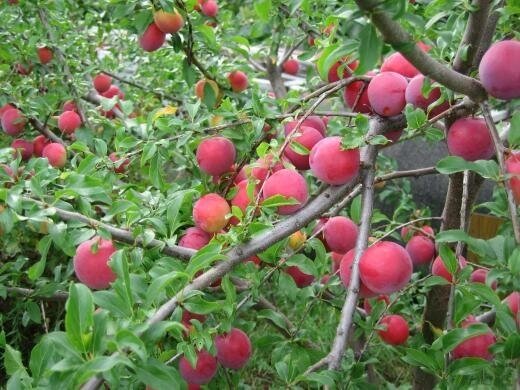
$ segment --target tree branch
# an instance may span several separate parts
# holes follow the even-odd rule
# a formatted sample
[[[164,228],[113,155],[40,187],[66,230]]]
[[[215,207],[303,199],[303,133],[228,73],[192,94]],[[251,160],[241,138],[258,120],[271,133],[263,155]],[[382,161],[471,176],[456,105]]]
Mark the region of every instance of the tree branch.
[[[142,90],[153,94],[162,99],[170,100],[170,101],[178,103],[182,103],[182,99],[177,98],[169,94],[159,91],[150,88],[142,85],[130,80],[128,80],[118,75],[108,71],[101,70],[101,72],[123,83]]]
[[[462,75],[438,62],[424,52],[412,42],[411,37],[402,27],[397,21],[393,20],[391,16],[386,12],[379,8],[380,0],[355,0],[359,8],[368,13],[373,23],[382,34],[385,41],[397,50],[423,74],[442,84],[453,91],[466,95],[476,102],[484,101],[487,97],[487,93],[480,83],[475,79]]]
[[[490,112],[489,106],[487,101],[483,101],[480,105],[494,144],[496,155],[500,170],[501,177],[505,177],[506,173],[503,145],[501,141]],[[511,188],[509,180],[504,180],[504,186],[507,194],[508,206],[514,233],[515,240],[517,244],[520,244],[520,227],[517,212],[517,208]]]
[[[498,21],[500,17],[499,9],[503,7],[504,3],[504,0],[498,2],[495,9],[490,13],[484,28],[479,47],[473,58],[473,69],[478,67],[483,56],[488,49],[492,42]]]
[[[65,210],[35,199],[23,195],[22,200],[35,204],[44,209],[48,209],[54,211],[54,214],[64,221],[79,221],[95,229],[103,229],[110,233],[114,240],[132,245],[136,245],[145,248],[156,248],[166,255],[186,259],[191,258],[197,251],[175,245],[168,245],[163,241],[155,239],[145,243],[141,237],[134,237],[131,231],[125,230],[85,216],[79,213]]]
[[[485,30],[481,27],[485,25],[490,11],[492,0],[473,0],[471,4],[476,10],[470,13],[462,40],[460,43],[453,65],[454,70],[462,74],[467,74],[471,69]]]

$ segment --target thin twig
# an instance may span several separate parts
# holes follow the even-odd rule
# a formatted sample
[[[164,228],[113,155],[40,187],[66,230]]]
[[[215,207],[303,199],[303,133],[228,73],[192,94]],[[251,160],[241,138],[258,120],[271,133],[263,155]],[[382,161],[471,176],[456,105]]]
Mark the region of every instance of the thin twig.
[[[500,170],[501,177],[504,178],[507,172],[506,172],[503,143],[502,145],[499,135],[490,112],[489,106],[487,101],[483,101],[480,105],[495,148],[496,155]],[[520,227],[517,213],[517,209],[510,184],[510,180],[505,180],[504,185],[507,194],[508,206],[511,218],[514,235],[516,243],[520,245]]]

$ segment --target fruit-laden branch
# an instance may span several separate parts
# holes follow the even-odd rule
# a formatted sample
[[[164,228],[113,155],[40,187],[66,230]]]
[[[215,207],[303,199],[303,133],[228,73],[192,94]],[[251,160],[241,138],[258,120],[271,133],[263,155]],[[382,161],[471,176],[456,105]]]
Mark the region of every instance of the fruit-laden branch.
[[[473,66],[475,56],[479,48],[485,29],[481,27],[485,26],[490,12],[492,0],[473,0],[470,6],[476,10],[470,13],[462,40],[459,45],[453,65],[453,69],[459,73],[466,74],[470,71]]]
[[[141,237],[134,237],[132,232],[127,230],[121,229],[89,217],[83,215],[79,213],[65,210],[35,199],[25,196],[24,195],[23,200],[37,205],[43,209],[46,208],[54,211],[56,216],[65,221],[79,221],[95,229],[103,229],[110,233],[113,239],[117,241],[152,249],[155,248],[159,250],[166,255],[186,259],[191,258],[196,252],[195,250],[174,245],[168,245],[163,241],[155,239],[145,243]]]
[[[44,26],[46,30],[48,38],[53,44],[53,48],[55,51],[60,62],[61,62],[67,83],[70,91],[74,98],[74,102],[77,108],[77,110],[83,124],[91,128],[91,126],[87,117],[84,112],[82,103],[76,87],[74,84],[74,79],[64,54],[61,49],[57,44],[57,40],[49,23],[47,15],[43,7],[38,7],[38,13],[40,20]]]
[[[410,34],[407,33],[397,21],[393,20],[391,16],[379,7],[381,1],[377,0],[355,0],[359,8],[369,14],[372,22],[382,34],[385,41],[398,51],[419,70],[425,75],[440,83],[453,91],[466,95],[476,102],[481,102],[487,98],[487,94],[485,90],[477,80],[463,75],[438,62],[420,49],[412,40]]]
[[[124,78],[118,75],[108,71],[101,70],[101,72],[123,83],[144,91],[153,94],[162,99],[163,99],[178,103],[182,103],[182,99],[180,99],[164,92],[152,89],[152,88],[144,86],[135,82]]]
[[[181,300],[191,292],[203,289],[209,286],[217,280],[227,274],[235,266],[247,258],[265,250],[272,245],[288,236],[298,230],[302,228],[322,214],[338,201],[352,188],[351,183],[340,186],[331,186],[296,213],[281,221],[272,228],[265,231],[253,237],[249,241],[234,247],[227,252],[225,260],[217,264],[196,278],[156,310],[156,311],[146,322],[147,325],[152,325],[166,319],[175,309]],[[103,381],[98,377],[93,377],[82,388],[86,390],[97,389]]]
[[[495,148],[496,155],[500,170],[500,174],[503,179],[506,175],[505,159],[504,156],[504,148],[490,112],[489,106],[487,101],[483,101],[480,105]],[[508,206],[511,218],[515,240],[517,244],[520,244],[520,227],[517,213],[517,209],[509,180],[504,180],[504,186],[507,194]]]
[[[39,133],[43,135],[50,140],[54,142],[59,143],[63,145],[67,144],[59,137],[49,130],[50,129],[36,118],[32,117],[28,117],[28,119],[31,124]]]
[[[360,285],[359,270],[359,263],[361,256],[367,247],[371,224],[373,210],[374,194],[375,165],[377,154],[377,145],[368,145],[365,150],[363,162],[363,174],[362,185],[363,189],[361,215],[361,223],[355,247],[355,254],[352,266],[349,284],[345,301],[342,310],[334,341],[331,349],[328,355],[306,371],[307,374],[327,364],[329,369],[336,370],[340,367],[341,362],[347,342],[349,332],[352,326],[354,313],[356,309]],[[370,127],[369,136],[375,136],[381,133],[382,127],[378,126],[377,118],[370,121]]]

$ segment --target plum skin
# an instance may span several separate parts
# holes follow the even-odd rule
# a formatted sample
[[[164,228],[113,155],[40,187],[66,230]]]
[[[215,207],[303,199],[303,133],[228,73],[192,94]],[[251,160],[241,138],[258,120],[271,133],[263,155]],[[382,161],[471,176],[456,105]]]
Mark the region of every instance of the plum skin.
[[[252,348],[250,340],[246,333],[237,328],[232,328],[228,333],[216,336],[215,341],[215,345],[217,352],[217,360],[225,367],[238,370],[245,366],[249,360],[252,354]]]
[[[109,261],[116,249],[111,240],[107,240],[97,236],[82,243],[77,247],[75,256],[73,262],[76,275],[81,282],[92,289],[103,289],[108,288],[110,284],[116,279],[116,276],[108,264]]]

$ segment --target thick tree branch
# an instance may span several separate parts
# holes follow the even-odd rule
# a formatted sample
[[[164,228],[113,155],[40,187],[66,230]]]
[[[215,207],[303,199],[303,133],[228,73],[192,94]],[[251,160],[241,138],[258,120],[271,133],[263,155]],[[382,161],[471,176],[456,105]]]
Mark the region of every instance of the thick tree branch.
[[[65,210],[35,199],[25,196],[24,195],[23,200],[37,205],[42,208],[51,210],[61,219],[65,221],[79,221],[95,229],[103,229],[110,233],[114,240],[132,245],[137,245],[146,248],[156,248],[166,255],[174,257],[178,257],[184,259],[189,259],[197,252],[194,250],[174,245],[168,245],[163,241],[155,239],[145,243],[141,237],[134,237],[131,231],[125,230],[85,216],[79,213]]]
[[[65,146],[66,146],[66,143],[59,137],[49,130],[50,129],[36,118],[29,117],[28,119],[31,124],[39,133],[43,135],[50,140],[54,142],[59,143]]]
[[[286,96],[287,92],[283,79],[281,75],[281,69],[277,65],[273,59],[269,57],[265,61],[268,79],[270,83],[276,98],[282,98]]]
[[[477,9],[470,13],[462,40],[460,43],[453,65],[453,69],[459,73],[466,74],[470,71],[473,66],[474,60],[481,42],[485,30],[481,27],[486,25],[490,10],[492,1],[490,0],[473,0],[471,6]]]
[[[390,15],[379,7],[379,0],[356,0],[358,7],[362,10],[368,13],[373,23],[382,34],[385,41],[395,49],[401,52],[405,58],[409,61],[423,74],[442,84],[453,91],[466,95],[476,102],[481,102],[487,98],[487,93],[479,82],[472,78],[462,75],[433,59],[419,48],[412,40],[410,34],[407,33],[398,22],[393,19]]]

